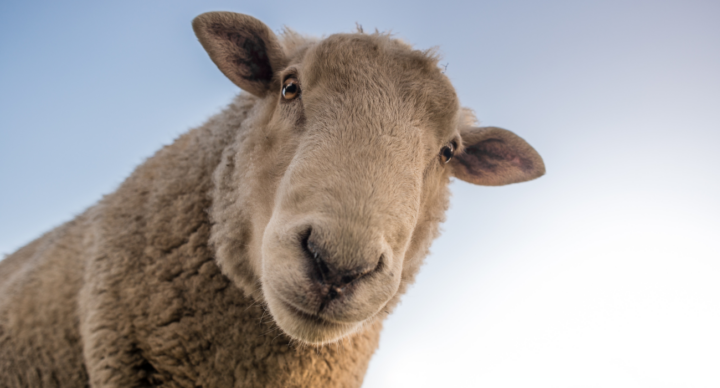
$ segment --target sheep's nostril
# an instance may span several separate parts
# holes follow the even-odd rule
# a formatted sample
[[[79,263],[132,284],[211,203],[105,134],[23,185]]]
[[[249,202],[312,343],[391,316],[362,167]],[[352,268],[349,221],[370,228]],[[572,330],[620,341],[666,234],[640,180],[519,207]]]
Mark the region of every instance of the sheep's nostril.
[[[359,276],[353,275],[347,275],[341,277],[341,283],[344,285],[349,283],[356,279]]]
[[[326,282],[331,273],[331,270],[323,258],[323,252],[321,248],[311,240],[312,230],[309,228],[302,239],[302,247],[304,252],[311,262],[312,273],[317,281],[324,283]]]
[[[317,252],[313,251],[310,252],[313,252],[313,258],[315,266],[317,270],[320,274],[322,279],[326,279],[330,274],[330,270],[328,266],[324,261],[322,257]]]

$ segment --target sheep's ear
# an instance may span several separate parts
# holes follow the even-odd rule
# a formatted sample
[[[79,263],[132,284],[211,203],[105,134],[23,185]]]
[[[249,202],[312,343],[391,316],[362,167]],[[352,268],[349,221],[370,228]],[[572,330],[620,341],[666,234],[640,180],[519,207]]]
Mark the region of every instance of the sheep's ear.
[[[526,142],[522,138],[507,130],[494,127],[474,127],[461,131],[462,140],[464,147],[462,152],[456,154],[450,161],[454,176],[465,181],[479,185],[496,186],[526,181],[539,177],[545,173],[544,162],[538,153]]]
[[[244,90],[261,97],[271,89],[279,89],[279,81],[274,78],[275,73],[286,65],[286,60],[283,50],[276,36],[265,24],[251,16],[228,12],[208,12],[200,15],[193,20],[193,29],[200,42],[218,68],[234,83]]]

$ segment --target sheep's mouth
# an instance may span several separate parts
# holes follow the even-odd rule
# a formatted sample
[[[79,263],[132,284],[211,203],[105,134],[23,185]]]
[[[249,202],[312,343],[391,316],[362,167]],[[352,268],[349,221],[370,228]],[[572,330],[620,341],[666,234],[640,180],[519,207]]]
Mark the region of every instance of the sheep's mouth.
[[[319,325],[336,324],[336,323],[327,321],[316,314],[310,314],[303,311],[289,303],[282,300],[281,301],[285,308],[295,315],[303,319]]]
[[[321,317],[318,312],[313,314],[304,311],[297,307],[281,299],[282,304],[290,313],[304,322],[319,326],[328,328],[330,327],[337,328],[337,327],[354,326],[360,322],[341,322],[332,320],[325,317]]]
[[[284,332],[292,338],[296,339],[309,344],[324,344],[333,342],[355,331],[361,326],[362,322],[348,323],[336,322],[320,316],[318,313],[309,313],[294,305],[285,301],[281,298],[273,297],[269,306],[276,322]]]
[[[311,312],[309,312],[307,308],[300,307],[291,301],[280,292],[271,287],[274,298],[278,301],[281,306],[293,316],[304,322],[324,327],[341,327],[351,325],[355,325],[361,322],[355,320],[349,321],[338,320],[327,316],[327,314],[323,314],[327,309],[327,305],[333,302],[340,302],[339,300],[331,301],[325,301],[321,302],[319,308]]]

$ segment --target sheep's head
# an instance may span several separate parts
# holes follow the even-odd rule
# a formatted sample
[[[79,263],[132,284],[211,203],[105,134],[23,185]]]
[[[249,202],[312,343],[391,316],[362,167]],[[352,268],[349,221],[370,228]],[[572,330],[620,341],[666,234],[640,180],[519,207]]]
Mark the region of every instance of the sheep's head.
[[[220,265],[236,284],[266,304],[277,325],[292,338],[316,344],[332,342],[385,315],[415,275],[447,207],[448,183],[451,176],[480,185],[502,185],[536,178],[545,172],[541,157],[526,143],[508,130],[470,127],[467,113],[460,108],[454,89],[431,54],[411,49],[408,45],[381,34],[337,34],[318,41],[304,40],[290,32],[281,42],[267,26],[250,16],[230,13],[207,13],[196,18],[193,25],[198,38],[220,70],[239,87],[257,97],[253,114],[239,128],[235,143],[225,151],[224,160],[215,175],[216,190],[212,213],[215,223],[212,237]]]

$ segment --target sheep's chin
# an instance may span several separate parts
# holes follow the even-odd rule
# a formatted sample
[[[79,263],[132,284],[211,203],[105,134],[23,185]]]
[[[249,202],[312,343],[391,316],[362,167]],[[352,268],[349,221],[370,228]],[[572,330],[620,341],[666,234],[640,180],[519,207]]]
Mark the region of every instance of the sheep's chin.
[[[322,318],[303,313],[274,295],[273,290],[265,289],[264,292],[268,308],[277,325],[290,337],[295,340],[308,344],[317,345],[322,345],[335,342],[353,333],[359,329],[363,322],[343,323],[331,322]]]

